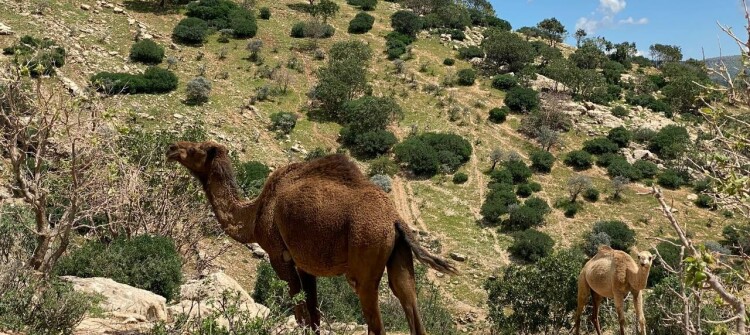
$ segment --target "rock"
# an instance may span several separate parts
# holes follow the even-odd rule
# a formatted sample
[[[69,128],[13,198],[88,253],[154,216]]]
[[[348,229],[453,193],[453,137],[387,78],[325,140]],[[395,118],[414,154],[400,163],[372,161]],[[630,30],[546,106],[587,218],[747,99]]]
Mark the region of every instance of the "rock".
[[[688,200],[692,202],[698,200],[698,195],[693,193],[692,193],[687,196],[687,200]]]
[[[59,78],[65,88],[68,89],[69,93],[74,96],[77,97],[85,97],[84,91],[71,79],[67,77],[63,76],[59,76]]]
[[[635,160],[647,160],[654,161],[658,160],[657,156],[653,153],[648,150],[642,149],[635,149],[637,150],[633,150],[633,156]]]
[[[0,35],[10,35],[14,34],[14,33],[10,27],[0,22]]]
[[[116,282],[112,279],[96,277],[92,278],[80,278],[72,276],[64,276],[60,278],[71,283],[75,291],[101,295],[105,298],[99,303],[99,307],[106,313],[117,315],[121,315],[125,313],[130,317],[134,316],[138,319],[153,321],[163,321],[167,320],[166,302],[165,298],[151,292]]]
[[[591,102],[586,101],[583,105],[588,111],[592,111],[597,109],[597,105]]]
[[[178,113],[177,113],[173,114],[173,116],[174,118],[179,120],[180,119],[184,118],[184,116]]]
[[[466,261],[467,257],[464,255],[459,253],[453,252],[449,254],[451,258],[452,259],[456,261],[462,262]]]
[[[483,61],[483,59],[478,57],[474,57],[468,62],[471,63],[473,65],[478,66],[476,65],[481,65]]]
[[[536,79],[531,82],[531,88],[538,91],[555,91],[564,92],[570,90],[565,85],[545,76],[537,74]]]
[[[111,9],[116,7],[113,4],[109,3],[105,3],[102,5],[104,8],[108,8]]]
[[[80,9],[87,11],[91,9],[90,5],[85,4],[81,4],[80,7]]]
[[[248,247],[251,251],[252,252],[254,257],[259,258],[264,258],[268,255],[267,254],[264,249],[263,249],[256,243],[252,243],[248,245]]]
[[[189,317],[195,317],[199,315],[207,315],[221,308],[215,302],[221,300],[223,292],[228,291],[236,294],[239,300],[239,310],[246,313],[251,317],[266,317],[270,313],[269,309],[262,305],[255,303],[248,293],[242,288],[238,282],[222,272],[217,272],[208,275],[201,279],[191,280],[181,286],[180,291],[180,295],[181,301],[175,305],[169,306],[168,310],[172,318],[184,313]],[[219,325],[228,327],[228,321],[220,317],[217,321]]]
[[[115,7],[114,6],[113,11],[115,14],[120,14],[124,13],[124,12],[123,8],[119,7]]]

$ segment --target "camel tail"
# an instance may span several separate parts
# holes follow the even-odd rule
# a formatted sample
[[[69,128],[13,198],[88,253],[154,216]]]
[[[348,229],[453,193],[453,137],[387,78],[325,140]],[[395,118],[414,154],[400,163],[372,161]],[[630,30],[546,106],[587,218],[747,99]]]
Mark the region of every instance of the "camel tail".
[[[399,220],[395,222],[395,226],[398,233],[408,245],[417,259],[421,262],[442,273],[453,275],[458,275],[458,270],[444,259],[433,255],[419,244],[410,228],[403,222]]]

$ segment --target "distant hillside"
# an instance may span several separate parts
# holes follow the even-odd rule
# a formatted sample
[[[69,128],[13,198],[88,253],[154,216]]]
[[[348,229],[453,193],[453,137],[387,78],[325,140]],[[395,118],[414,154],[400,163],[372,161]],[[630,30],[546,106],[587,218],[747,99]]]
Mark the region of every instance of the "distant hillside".
[[[716,68],[720,65],[722,60],[729,70],[732,77],[736,76],[739,72],[741,68],[742,64],[742,59],[741,55],[736,55],[732,56],[728,56],[711,58],[705,60],[706,65],[709,69]],[[712,74],[711,79],[720,84],[725,84],[724,79],[718,75]]]

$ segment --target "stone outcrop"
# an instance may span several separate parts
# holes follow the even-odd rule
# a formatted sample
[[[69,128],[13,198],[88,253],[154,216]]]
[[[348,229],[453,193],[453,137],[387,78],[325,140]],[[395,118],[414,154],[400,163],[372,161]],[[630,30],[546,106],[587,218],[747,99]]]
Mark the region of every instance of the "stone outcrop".
[[[121,316],[126,315],[136,320],[153,321],[166,321],[168,316],[166,309],[166,299],[154,293],[127,285],[116,282],[112,279],[96,277],[92,278],[80,278],[72,276],[63,276],[61,278],[71,283],[76,291],[94,294],[104,298],[99,304],[100,308],[106,313],[113,313]]]

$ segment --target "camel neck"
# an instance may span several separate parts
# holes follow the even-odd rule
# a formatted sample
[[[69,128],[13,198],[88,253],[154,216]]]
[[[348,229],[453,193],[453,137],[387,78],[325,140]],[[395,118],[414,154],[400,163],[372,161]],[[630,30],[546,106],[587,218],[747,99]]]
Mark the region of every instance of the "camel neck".
[[[648,276],[650,271],[650,266],[645,268],[637,266],[635,269],[629,269],[629,271],[632,276],[629,277],[633,279],[631,279],[629,285],[630,283],[631,288],[638,290],[642,290],[646,287],[647,281]]]
[[[255,222],[257,211],[257,201],[249,201],[240,199],[238,189],[231,168],[225,168],[219,167],[213,170],[208,177],[203,183],[204,190],[216,216],[217,220],[225,233],[235,240],[241,243],[250,243],[255,242],[253,231],[255,227]]]

